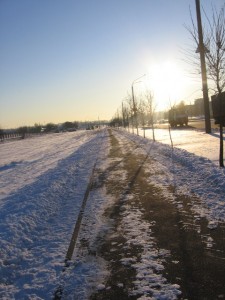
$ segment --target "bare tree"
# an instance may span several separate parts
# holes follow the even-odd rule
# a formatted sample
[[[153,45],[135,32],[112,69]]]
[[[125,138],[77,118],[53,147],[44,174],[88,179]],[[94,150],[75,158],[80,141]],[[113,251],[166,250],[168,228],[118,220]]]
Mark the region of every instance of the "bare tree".
[[[135,117],[134,112],[133,101],[132,96],[128,95],[127,100],[128,107],[127,108],[128,112],[129,120],[131,120],[132,133],[134,133],[134,125],[135,121],[134,119]]]
[[[223,6],[218,13],[217,9],[212,8],[212,17],[211,19],[205,14],[208,26],[204,30],[204,51],[208,76],[212,83],[212,87],[215,93],[218,94],[219,98],[222,99],[221,94],[225,88],[225,15],[224,10],[225,6]],[[199,50],[199,44],[198,33],[197,29],[194,24],[192,16],[191,18],[192,22],[192,27],[186,27],[195,42],[197,48],[196,52],[200,51]],[[221,117],[220,124],[220,152],[219,156],[220,166],[224,168],[223,157],[223,122]]]
[[[122,105],[122,110],[123,124],[124,128],[128,127],[128,132],[129,130],[129,109],[128,107],[124,102],[123,100]]]
[[[215,87],[215,91],[218,95],[221,102],[221,108],[222,106],[222,93],[225,87],[225,21],[224,6],[219,13],[215,10],[213,10],[212,22],[208,21],[210,28],[210,32],[207,37],[207,46],[208,50],[206,53],[206,59],[208,70],[209,75],[213,82]],[[219,124],[220,128],[220,151],[219,158],[220,166],[224,168],[223,155],[223,125],[225,116],[221,116]]]
[[[125,110],[123,102],[122,103],[122,111],[121,109],[122,117],[122,124],[125,129]]]
[[[149,122],[152,128],[153,140],[154,142],[155,140],[154,123],[154,116],[156,108],[156,105],[154,103],[154,97],[153,93],[149,90],[147,90],[145,94],[146,104],[147,112],[149,116]]]
[[[125,115],[125,121],[127,125],[128,129],[128,132],[130,132],[130,119],[129,110],[127,106],[126,105],[124,109]]]
[[[208,51],[206,51],[206,62],[207,64],[209,77],[211,78],[215,86],[215,92],[221,94],[225,87],[225,21],[224,6],[219,13],[215,10],[213,10],[212,21],[208,19],[209,27],[210,25],[210,30],[206,36],[206,46]]]
[[[141,125],[143,129],[143,136],[145,139],[145,127],[146,117],[145,119],[146,115],[146,101],[145,103],[144,99],[141,98],[139,101],[138,106],[138,111],[140,119]]]
[[[201,68],[202,88],[204,103],[205,127],[206,134],[207,133],[211,133],[210,110],[209,107],[208,86],[207,79],[207,70],[205,60],[205,54],[207,51],[204,41],[202,25],[201,16],[200,4],[200,0],[195,0],[196,6],[197,26],[197,30],[192,19],[193,31],[189,30],[196,43],[197,48],[198,49],[194,52],[199,53],[199,60]]]
[[[208,76],[214,86],[213,89],[216,93],[221,93],[225,88],[225,18],[224,5],[218,13],[216,9],[212,9],[213,13],[211,19],[205,14],[207,21],[208,26],[204,28],[204,49]],[[187,62],[192,64],[199,75],[200,71],[200,66],[198,52],[199,54],[199,45],[198,30],[195,25],[191,12],[191,27],[184,25],[190,34],[194,42],[196,51],[193,51],[193,49],[187,50],[185,51],[188,56],[187,58]]]

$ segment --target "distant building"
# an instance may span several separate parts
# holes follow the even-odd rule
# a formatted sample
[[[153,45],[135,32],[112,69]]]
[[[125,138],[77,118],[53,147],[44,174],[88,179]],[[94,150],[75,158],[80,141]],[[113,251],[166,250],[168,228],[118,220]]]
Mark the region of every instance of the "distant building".
[[[185,110],[188,115],[188,116],[192,118],[194,115],[195,117],[195,105],[193,104],[189,104],[191,105],[185,105]]]
[[[200,99],[196,99],[194,103],[195,109],[195,116],[205,115],[204,114],[204,103],[203,98],[198,98]]]
[[[196,99],[195,102],[194,107],[195,105],[195,116],[205,115],[204,114],[204,99],[202,98],[198,98],[200,99]],[[212,105],[210,100],[209,103],[210,114],[212,117]]]

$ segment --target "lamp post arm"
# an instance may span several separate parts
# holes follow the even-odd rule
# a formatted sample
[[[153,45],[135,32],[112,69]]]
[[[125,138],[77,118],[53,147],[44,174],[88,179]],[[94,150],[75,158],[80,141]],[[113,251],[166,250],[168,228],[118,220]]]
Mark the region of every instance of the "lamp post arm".
[[[147,75],[145,74],[143,74],[143,75],[139,77],[133,81],[132,86],[136,83],[138,83],[135,81],[141,82],[137,80],[139,80]]]

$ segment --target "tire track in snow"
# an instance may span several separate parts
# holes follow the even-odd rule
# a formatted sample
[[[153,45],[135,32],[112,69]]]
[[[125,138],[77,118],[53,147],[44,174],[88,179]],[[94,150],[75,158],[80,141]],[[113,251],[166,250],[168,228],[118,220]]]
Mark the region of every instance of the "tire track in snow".
[[[96,166],[97,162],[97,159],[96,161],[92,170],[92,171],[86,191],[84,196],[79,214],[77,218],[72,236],[70,242],[67,252],[65,262],[66,267],[68,262],[68,261],[72,259],[72,257],[79,233],[86,205],[90,191],[93,185],[93,179]]]

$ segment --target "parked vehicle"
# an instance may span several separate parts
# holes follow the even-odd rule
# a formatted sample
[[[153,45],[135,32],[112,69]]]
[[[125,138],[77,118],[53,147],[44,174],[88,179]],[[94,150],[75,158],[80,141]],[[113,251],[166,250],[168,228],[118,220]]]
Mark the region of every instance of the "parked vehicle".
[[[169,110],[169,123],[171,127],[176,127],[177,125],[184,126],[184,125],[187,126],[188,124],[188,115],[184,112],[186,111],[181,111],[177,109],[173,108]]]

